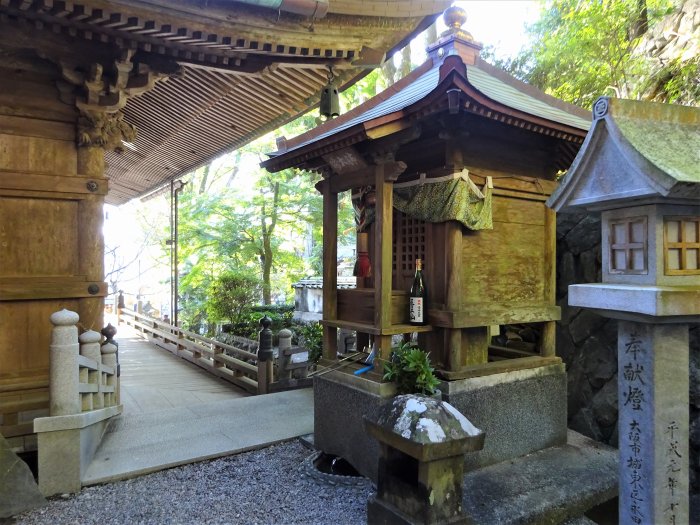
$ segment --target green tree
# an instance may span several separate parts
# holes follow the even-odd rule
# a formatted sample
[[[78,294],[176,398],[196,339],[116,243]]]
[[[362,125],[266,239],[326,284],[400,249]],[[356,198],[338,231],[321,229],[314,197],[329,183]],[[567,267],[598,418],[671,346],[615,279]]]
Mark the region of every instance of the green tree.
[[[608,95],[626,98],[635,98],[639,95],[648,71],[647,57],[635,51],[646,31],[674,9],[672,0],[550,0],[543,2],[540,19],[528,29],[532,45],[512,61],[503,65],[513,73],[559,98],[589,108],[600,95]]]
[[[206,307],[210,320],[227,320],[233,324],[238,323],[244,311],[255,304],[259,300],[260,290],[260,282],[255,276],[244,273],[237,273],[229,271],[216,278],[209,288]]]

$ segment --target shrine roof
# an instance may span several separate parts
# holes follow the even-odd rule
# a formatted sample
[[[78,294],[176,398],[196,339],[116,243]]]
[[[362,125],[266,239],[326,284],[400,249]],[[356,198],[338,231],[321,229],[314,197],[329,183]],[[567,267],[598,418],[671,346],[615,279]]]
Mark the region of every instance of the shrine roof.
[[[700,198],[700,109],[686,106],[600,97],[594,106],[594,123],[584,143],[565,178],[547,204],[557,211],[580,207],[595,209],[636,205],[658,197],[686,200]]]
[[[270,160],[263,162],[262,166],[274,171],[294,165],[296,153],[306,149],[313,149],[314,144],[328,144],[336,138],[343,139],[354,131],[360,132],[373,128],[375,123],[384,123],[392,117],[401,118],[409,113],[413,107],[437,91],[442,79],[441,69],[443,60],[430,60],[383,92],[345,114],[293,139],[286,140],[285,149],[270,153]],[[486,98],[506,108],[515,110],[553,124],[560,124],[584,132],[590,128],[590,113],[545,94],[532,86],[520,81],[481,59],[477,59],[475,65],[461,65],[458,72],[469,85]]]
[[[89,71],[95,63],[103,64],[105,77],[113,74],[113,65],[125,49],[134,53],[132,63],[165,75],[146,92],[129,98],[122,110],[125,122],[137,128],[136,139],[120,150],[106,152],[106,175],[110,181],[106,202],[117,205],[148,193],[228,152],[236,149],[298,117],[317,104],[321,90],[328,80],[328,66],[332,66],[342,88],[354,83],[430,25],[441,11],[450,5],[450,0],[389,0],[349,1],[298,0],[282,3],[272,9],[257,1],[209,0],[201,3],[190,0],[100,0],[27,2],[10,0],[0,2],[0,53],[9,69],[21,58],[24,67],[28,55],[35,65],[40,57],[73,73]],[[70,96],[85,98],[83,86],[78,85]]]

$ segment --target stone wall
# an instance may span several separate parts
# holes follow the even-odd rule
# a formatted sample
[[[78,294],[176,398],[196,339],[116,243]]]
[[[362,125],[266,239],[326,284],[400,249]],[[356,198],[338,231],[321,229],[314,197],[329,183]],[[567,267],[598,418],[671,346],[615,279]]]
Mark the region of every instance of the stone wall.
[[[601,282],[601,262],[600,219],[582,214],[560,214],[557,219],[557,303],[562,309],[562,319],[557,325],[557,353],[566,363],[568,374],[568,411],[569,427],[594,439],[617,446],[617,322],[597,315],[589,311],[568,306],[567,286],[576,283]],[[691,484],[693,493],[700,493],[700,325],[692,325],[690,332],[690,398]]]

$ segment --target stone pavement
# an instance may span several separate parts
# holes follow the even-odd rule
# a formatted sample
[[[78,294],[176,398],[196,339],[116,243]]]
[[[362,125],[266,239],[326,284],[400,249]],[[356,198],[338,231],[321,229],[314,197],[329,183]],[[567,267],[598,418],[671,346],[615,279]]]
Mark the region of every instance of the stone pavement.
[[[112,420],[94,457],[83,478],[83,486],[127,478],[175,466],[258,448],[313,432],[313,397],[311,389],[298,390],[260,396],[251,396],[143,339],[129,327],[121,325],[117,338],[120,348],[123,414]]]

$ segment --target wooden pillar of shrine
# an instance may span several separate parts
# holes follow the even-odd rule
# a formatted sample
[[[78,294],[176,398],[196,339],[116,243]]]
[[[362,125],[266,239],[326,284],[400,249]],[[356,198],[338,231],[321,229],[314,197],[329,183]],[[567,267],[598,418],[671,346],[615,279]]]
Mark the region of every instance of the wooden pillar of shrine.
[[[376,210],[374,245],[375,258],[374,263],[374,295],[375,313],[374,326],[380,330],[380,334],[376,336],[375,341],[377,352],[377,358],[384,360],[389,359],[391,351],[391,335],[381,334],[382,329],[388,329],[391,324],[392,288],[392,245],[393,203],[393,183],[386,180],[384,164],[376,164],[375,169]]]
[[[338,195],[332,190],[329,182],[325,180],[321,187],[323,198],[323,237],[324,241],[323,256],[323,319],[333,321],[337,319],[337,227],[338,205]],[[337,351],[337,328],[333,326],[323,325],[323,357],[330,360],[336,359]]]

